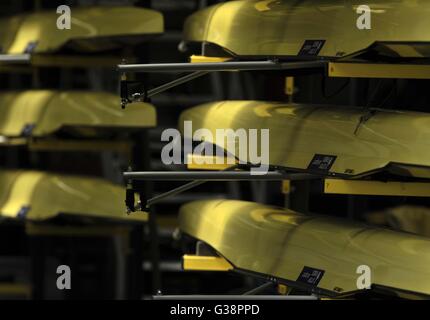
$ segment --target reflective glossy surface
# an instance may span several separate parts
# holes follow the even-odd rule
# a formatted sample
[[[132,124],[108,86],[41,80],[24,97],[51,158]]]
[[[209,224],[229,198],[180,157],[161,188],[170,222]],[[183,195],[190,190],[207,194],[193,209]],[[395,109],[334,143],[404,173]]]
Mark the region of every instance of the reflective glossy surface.
[[[129,221],[146,221],[147,213],[138,213],[131,215],[126,215],[124,202],[125,188],[111,183],[102,179],[79,176],[72,176],[32,171],[8,171],[2,170],[0,174],[0,216],[8,218],[23,218],[33,221],[42,221],[54,218],[60,215],[69,215],[84,218],[96,218]]]
[[[73,127],[114,129],[119,128],[136,128],[151,127],[156,125],[156,112],[154,106],[144,103],[131,104],[126,110],[121,110],[119,98],[114,94],[102,92],[37,90],[28,90],[30,91],[0,93],[0,135],[7,137],[18,137],[23,136],[42,137],[52,134],[65,127]]]
[[[0,42],[3,54],[42,53],[51,53],[67,48],[81,52],[91,52],[121,48],[128,42],[132,44],[141,42],[149,35],[159,34],[163,32],[163,17],[161,13],[151,10],[133,7],[115,6],[117,7],[94,7],[72,8],[71,29],[57,29],[57,19],[61,16],[53,10],[15,16],[0,20]]]
[[[343,177],[357,177],[370,174],[375,171],[388,170],[396,175],[430,178],[430,115],[425,113],[382,110],[378,110],[359,126],[360,118],[369,113],[361,108],[274,103],[254,101],[227,101],[206,104],[186,110],[180,117],[179,125],[182,129],[184,121],[191,119],[194,131],[200,128],[210,129],[213,137],[208,137],[204,140],[215,143],[215,129],[270,129],[269,165],[283,167],[289,169],[315,171],[309,167],[316,154],[336,157],[330,169],[316,172],[326,175],[339,175]],[[239,155],[237,142],[235,155]],[[258,155],[261,146],[259,142]]]
[[[396,0],[376,0],[365,2],[357,0],[238,0],[221,4],[205,9],[194,14],[186,21],[184,29],[184,39],[188,41],[213,43],[224,48],[237,56],[297,56],[306,40],[324,40],[325,42],[318,56],[331,58],[345,56],[367,48],[376,41],[391,42],[430,42],[430,1]],[[357,28],[357,8],[364,4],[371,8],[371,30],[361,30]],[[429,44],[419,48],[413,46],[401,49],[401,56],[415,57],[430,56]]]
[[[430,208],[424,206],[408,205],[403,205],[395,207],[391,207],[384,210],[366,214],[366,221],[375,225],[389,226],[392,229],[404,231],[428,237],[430,237]]]
[[[210,245],[236,268],[271,276],[285,280],[296,281],[305,266],[325,271],[317,287],[335,294],[343,294],[357,290],[357,280],[360,274],[356,273],[358,266],[367,265],[371,269],[371,284],[428,295],[430,294],[430,239],[400,232],[396,232],[323,216],[304,215],[289,210],[248,202],[232,200],[195,201],[183,206],[180,211],[180,227],[183,232]]]

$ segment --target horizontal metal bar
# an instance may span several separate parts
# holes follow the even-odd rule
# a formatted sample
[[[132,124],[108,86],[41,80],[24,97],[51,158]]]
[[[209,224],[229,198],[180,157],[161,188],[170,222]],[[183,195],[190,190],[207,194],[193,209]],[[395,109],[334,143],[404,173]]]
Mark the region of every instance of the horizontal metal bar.
[[[31,58],[30,54],[0,54],[0,63],[29,63]]]
[[[195,180],[218,181],[279,181],[288,179],[289,180],[301,180],[316,179],[314,175],[303,173],[293,173],[289,174],[278,171],[270,171],[265,174],[259,175],[254,175],[247,171],[239,171],[229,172],[225,171],[211,172],[198,172],[178,171],[164,172],[158,171],[136,172],[131,172],[130,171],[122,173],[126,179],[137,180],[160,181],[190,181]]]
[[[183,272],[182,265],[183,264],[179,261],[180,262],[174,261],[163,261],[162,263],[161,261],[159,266],[161,271],[168,272]],[[152,266],[151,262],[147,261],[144,261],[142,265],[142,269],[145,271],[152,271]],[[171,236],[171,233],[169,233],[169,236]]]
[[[321,68],[326,66],[328,62],[322,61],[287,62],[269,61],[241,61],[237,62],[202,63],[175,63],[153,64],[122,64],[118,65],[118,70],[122,72],[191,72],[204,71],[208,72],[219,71],[247,71],[270,70],[289,70],[298,69]]]
[[[222,300],[226,301],[231,300],[263,300],[261,301],[268,300],[315,300],[319,299],[315,296],[307,296],[299,295],[295,296],[291,295],[156,295],[152,297],[155,300]]]

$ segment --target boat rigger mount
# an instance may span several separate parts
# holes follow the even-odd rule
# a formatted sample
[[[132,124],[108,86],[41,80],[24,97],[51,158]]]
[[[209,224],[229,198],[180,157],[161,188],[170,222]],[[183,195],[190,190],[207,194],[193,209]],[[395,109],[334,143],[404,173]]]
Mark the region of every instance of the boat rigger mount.
[[[237,61],[215,62],[187,63],[144,64],[121,64],[117,66],[118,70],[121,74],[120,84],[121,92],[121,105],[124,109],[127,104],[141,101],[148,102],[151,97],[175,87],[195,79],[203,76],[212,72],[241,71],[284,71],[315,70],[321,71],[325,70],[328,62],[323,60],[314,61],[284,62],[277,60],[267,60],[265,61]],[[154,73],[157,72],[167,72],[171,73],[192,72],[153,89],[148,89],[144,82],[134,81],[127,81],[127,73]],[[141,92],[136,92],[130,93],[131,86],[139,84],[144,87]]]
[[[129,171],[122,173],[127,182],[126,197],[125,201],[128,213],[139,211],[146,211],[151,206],[166,198],[171,197],[201,185],[207,182],[216,181],[267,181],[302,180],[317,179],[318,176],[305,173],[289,173],[282,171],[270,171],[263,175],[254,175],[249,171],[237,171],[239,165],[235,165],[221,171],[197,171],[193,172],[187,171],[171,171],[167,172],[159,171],[153,171],[135,172]],[[138,182],[142,181],[191,181],[185,184],[161,194],[148,198],[144,191],[145,188]],[[139,200],[137,205],[135,199],[135,193],[139,193]]]
[[[320,73],[333,78],[376,78],[381,79],[385,78],[400,79],[430,79],[430,66],[427,58],[424,54],[408,55],[402,55],[402,52],[411,52],[422,51],[429,43],[411,42],[413,43],[376,41],[371,45],[364,49],[342,57],[309,57],[305,59],[299,55],[289,56],[289,60],[282,60],[282,58],[272,56],[260,57],[267,60],[232,60],[233,58],[220,57],[192,56],[190,63],[127,64],[126,61],[116,67],[121,75],[121,104],[123,109],[128,103],[139,102],[147,102],[153,96],[185,83],[213,72],[238,71],[288,71],[293,75],[302,72],[311,72]],[[127,74],[134,73],[155,73],[157,72],[167,72],[172,73],[191,72],[186,75],[155,88],[149,89],[143,81],[127,81]],[[140,92],[129,92],[137,87],[144,87]],[[381,52],[392,52],[388,60]],[[372,55],[381,59],[367,59]]]

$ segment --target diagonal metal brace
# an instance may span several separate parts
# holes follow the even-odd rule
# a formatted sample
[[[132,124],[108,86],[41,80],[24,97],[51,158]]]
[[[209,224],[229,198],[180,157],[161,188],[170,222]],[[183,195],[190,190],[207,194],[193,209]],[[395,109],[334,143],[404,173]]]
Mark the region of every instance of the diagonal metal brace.
[[[282,70],[320,69],[327,67],[327,62],[323,61],[281,62],[277,60],[270,60],[266,61],[246,61],[207,63],[177,63],[155,64],[121,64],[117,66],[118,70],[121,74],[121,103],[123,109],[129,103],[140,101],[146,101],[153,96],[166,91],[172,88],[208,74],[212,72],[221,71],[259,71]],[[192,72],[186,75],[167,83],[153,89],[135,93],[129,94],[127,84],[127,73],[152,73],[155,72],[168,72],[172,73],[185,72]]]
[[[316,179],[319,177],[314,175],[305,173],[287,173],[280,171],[271,171],[262,175],[254,175],[249,171],[234,171],[238,166],[233,166],[223,171],[211,172],[190,172],[184,171],[162,172],[149,171],[147,172],[124,172],[124,176],[128,182],[127,187],[128,192],[132,192],[133,196],[129,193],[128,200],[126,200],[128,211],[144,210],[166,198],[176,195],[210,181],[271,181],[294,180],[305,180]],[[140,206],[135,207],[134,202],[134,191],[132,187],[133,181],[146,181],[144,180],[155,181],[192,181],[183,185],[149,199],[147,199],[141,194]]]

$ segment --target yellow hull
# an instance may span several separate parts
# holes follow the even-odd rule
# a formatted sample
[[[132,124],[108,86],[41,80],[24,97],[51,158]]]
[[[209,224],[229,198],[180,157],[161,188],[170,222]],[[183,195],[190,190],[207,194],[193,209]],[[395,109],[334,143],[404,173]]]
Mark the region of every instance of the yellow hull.
[[[430,1],[412,1],[378,0],[367,3],[371,11],[371,29],[363,30],[357,29],[358,8],[364,2],[353,0],[337,0],[321,1],[305,0],[301,1],[289,0],[238,0],[216,5],[197,12],[187,19],[184,29],[184,40],[190,42],[207,43],[216,45],[222,48],[229,54],[240,57],[269,57],[278,56],[306,58],[315,57],[340,58],[368,48],[376,42],[384,42],[388,45],[379,53],[383,55],[417,58],[430,56],[430,21],[428,17],[430,10]],[[314,50],[306,50],[306,45],[314,46]]]
[[[118,97],[114,94],[102,92],[74,91],[34,90],[20,92],[6,92],[0,94],[0,135],[7,138],[26,137],[43,137],[52,135],[64,128],[86,129],[80,131],[84,136],[86,132],[96,131],[100,129],[109,129],[124,128],[133,129],[156,126],[156,111],[154,106],[144,103],[135,103],[125,110],[120,110],[118,106]]]
[[[149,36],[160,34],[164,31],[163,15],[157,11],[133,7],[117,6],[119,7],[104,7],[72,8],[71,29],[57,29],[57,19],[61,16],[54,11],[43,11],[30,14],[24,14],[6,18],[0,20],[0,43],[2,50],[2,54],[21,54],[26,53],[39,54],[52,53],[67,49],[79,52],[95,52],[108,50],[121,49],[124,45],[140,43]]]
[[[183,121],[192,121],[193,131],[204,127],[211,131],[213,137],[205,137],[206,141],[216,143],[216,129],[270,129],[269,162],[263,164],[275,167],[280,167],[290,170],[304,171],[325,176],[338,176],[344,178],[357,178],[383,171],[387,171],[396,175],[420,178],[430,178],[430,115],[425,113],[383,110],[378,110],[366,121],[360,123],[360,118],[369,113],[360,108],[276,103],[253,101],[227,101],[206,104],[186,110],[180,117],[179,126],[183,132]],[[329,157],[331,165],[324,169],[315,166],[315,158]],[[243,161],[248,160],[239,158],[238,144],[236,142],[236,156]],[[261,152],[260,144],[257,152]]]
[[[430,272],[428,268],[430,261],[430,239],[406,233],[392,231],[324,216],[305,215],[288,210],[250,202],[230,200],[193,201],[180,209],[180,229],[185,233],[208,244],[233,265],[235,269],[277,279],[281,283],[311,291],[320,296],[332,296],[353,294],[358,292],[357,281],[360,275],[357,271],[359,266],[368,266],[370,270],[370,281],[373,288],[382,288],[396,294],[404,296],[409,293],[411,297],[430,298]],[[303,270],[314,270],[318,273],[316,282],[312,284],[303,281]]]
[[[102,179],[79,176],[74,176],[48,173],[36,171],[8,171],[2,170],[0,174],[0,218],[24,219],[30,221],[45,221],[60,216],[65,215],[77,218],[88,218],[128,222],[143,222],[147,220],[147,213],[138,213],[131,215],[126,215],[124,203],[125,188],[111,183]]]

